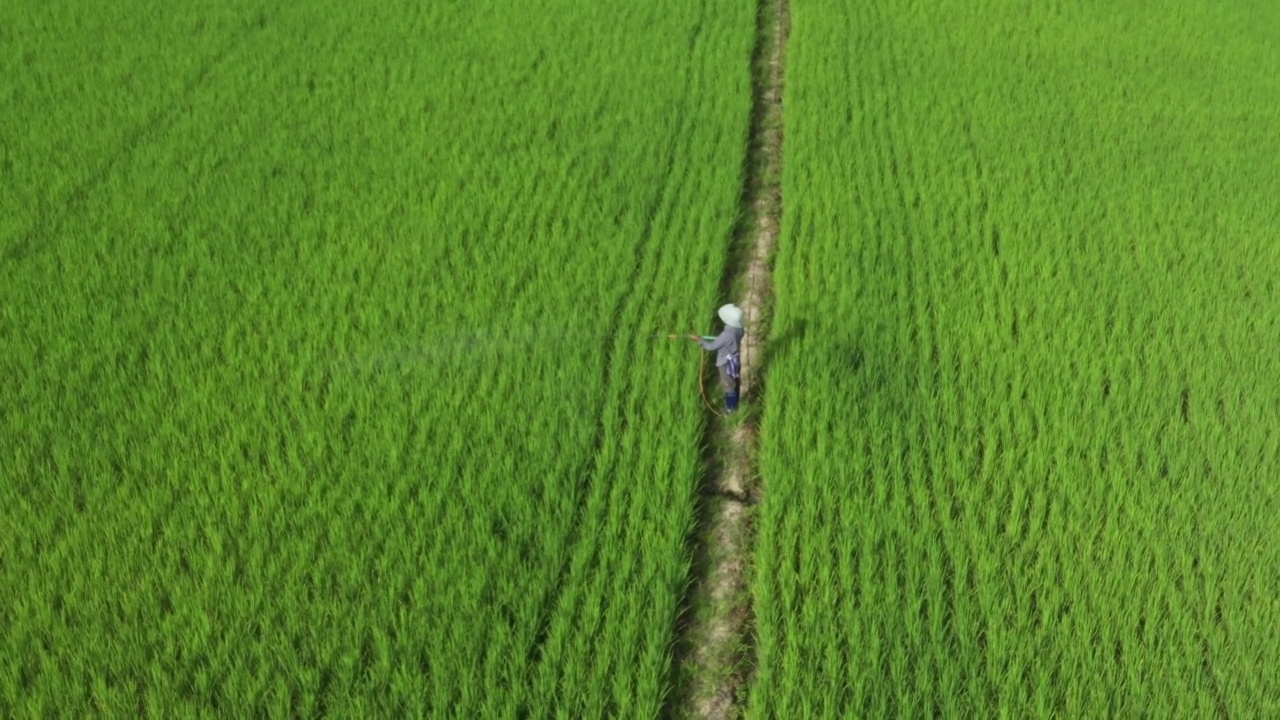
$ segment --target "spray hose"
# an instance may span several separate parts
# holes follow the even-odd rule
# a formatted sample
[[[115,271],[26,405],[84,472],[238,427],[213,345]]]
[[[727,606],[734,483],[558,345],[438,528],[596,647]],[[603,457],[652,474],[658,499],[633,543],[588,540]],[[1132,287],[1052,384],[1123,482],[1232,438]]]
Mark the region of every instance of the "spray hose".
[[[705,407],[715,415],[724,418],[726,415],[717,410],[708,399],[705,388],[705,367],[707,352],[699,352],[700,359],[698,375],[700,396]],[[685,339],[690,336],[671,334],[666,337],[669,339]]]

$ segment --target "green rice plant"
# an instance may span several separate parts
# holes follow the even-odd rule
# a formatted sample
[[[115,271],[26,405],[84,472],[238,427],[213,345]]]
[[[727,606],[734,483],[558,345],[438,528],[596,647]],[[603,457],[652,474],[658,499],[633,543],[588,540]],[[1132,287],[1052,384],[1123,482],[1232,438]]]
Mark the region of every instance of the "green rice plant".
[[[0,715],[260,715],[655,716],[670,690],[672,636],[687,575],[702,422],[690,349],[647,336],[709,325],[739,200],[748,121],[753,8],[740,2],[711,2],[385,3],[364,8],[316,0],[279,7],[254,1],[187,9],[140,1],[120,5],[9,3],[0,8],[0,159],[0,469],[6,520],[0,532]]]
[[[748,713],[755,717],[1009,716],[1013,717],[1250,716],[1276,714],[1279,557],[1273,543],[1277,505],[1277,363],[1268,349],[1277,318],[1275,223],[1280,102],[1280,16],[1270,3],[939,3],[794,0],[788,50],[783,232],[777,260],[775,338],[787,338],[770,355],[761,444],[764,483],[754,590],[758,665]]]

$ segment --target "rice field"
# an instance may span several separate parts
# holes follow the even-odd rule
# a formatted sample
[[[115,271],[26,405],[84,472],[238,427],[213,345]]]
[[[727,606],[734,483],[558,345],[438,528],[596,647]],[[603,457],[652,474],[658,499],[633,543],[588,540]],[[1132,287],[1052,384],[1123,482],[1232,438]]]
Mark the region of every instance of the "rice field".
[[[1268,717],[1280,713],[1280,551],[1275,542],[1280,514],[1280,366],[1271,347],[1280,325],[1280,164],[1280,10],[1268,2],[964,2],[792,0],[787,76],[783,230],[775,274],[777,292],[761,451],[766,500],[761,506],[755,576],[757,677],[748,706],[751,717]]]
[[[0,716],[652,717],[672,714],[683,680],[673,657],[687,585],[708,418],[698,398],[696,353],[667,333],[711,332],[742,207],[757,3],[585,0],[276,4],[245,0],[191,7],[141,0],[114,5],[20,1],[0,5],[0,567]],[[971,2],[789,0],[782,218],[760,425],[761,502],[753,512],[751,681],[741,708],[748,717],[1266,717],[1280,714],[1280,431],[1280,363],[1268,349],[1280,326],[1280,7],[1262,0]]]
[[[738,203],[749,116],[754,7],[738,0],[623,2],[390,2],[358,7],[320,0],[293,3],[15,2],[0,5],[0,504],[0,716],[653,717],[671,690],[673,635],[686,582],[703,425],[692,350],[652,335],[710,330]]]

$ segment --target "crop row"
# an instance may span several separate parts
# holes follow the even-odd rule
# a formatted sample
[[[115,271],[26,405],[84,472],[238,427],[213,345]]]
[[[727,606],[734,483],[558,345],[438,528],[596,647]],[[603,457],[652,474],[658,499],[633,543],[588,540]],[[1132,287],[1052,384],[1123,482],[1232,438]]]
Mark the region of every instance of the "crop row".
[[[1280,627],[1280,552],[1274,542],[1280,460],[1280,367],[1269,347],[1280,320],[1280,251],[1274,243],[1280,143],[1279,24],[1266,3],[1034,3],[793,0],[787,78],[783,235],[776,270],[775,338],[786,338],[771,355],[761,453],[767,496],[761,508],[755,581],[758,673],[749,708],[756,717],[1015,716],[1259,716],[1278,712],[1274,628]]]
[[[138,0],[110,9],[88,3],[0,8],[0,95],[17,99],[0,113],[6,189],[0,214],[0,499],[7,511],[0,533],[0,714],[302,715],[653,716],[670,693],[672,636],[686,579],[702,423],[690,347],[653,340],[656,332],[708,331],[739,197],[748,113],[752,9],[738,2],[385,3],[359,8],[325,0],[185,9]]]

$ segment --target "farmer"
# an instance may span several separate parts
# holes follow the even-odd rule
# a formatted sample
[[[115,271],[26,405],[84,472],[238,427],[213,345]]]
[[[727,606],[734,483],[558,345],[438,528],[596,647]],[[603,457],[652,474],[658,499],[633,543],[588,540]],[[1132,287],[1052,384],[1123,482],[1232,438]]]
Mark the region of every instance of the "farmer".
[[[716,364],[725,398],[726,412],[733,413],[738,409],[739,393],[740,359],[739,346],[744,333],[742,321],[743,311],[735,305],[730,304],[719,307],[718,316],[726,326],[717,337],[711,339],[690,335],[690,339],[699,343],[704,350],[716,352]]]

